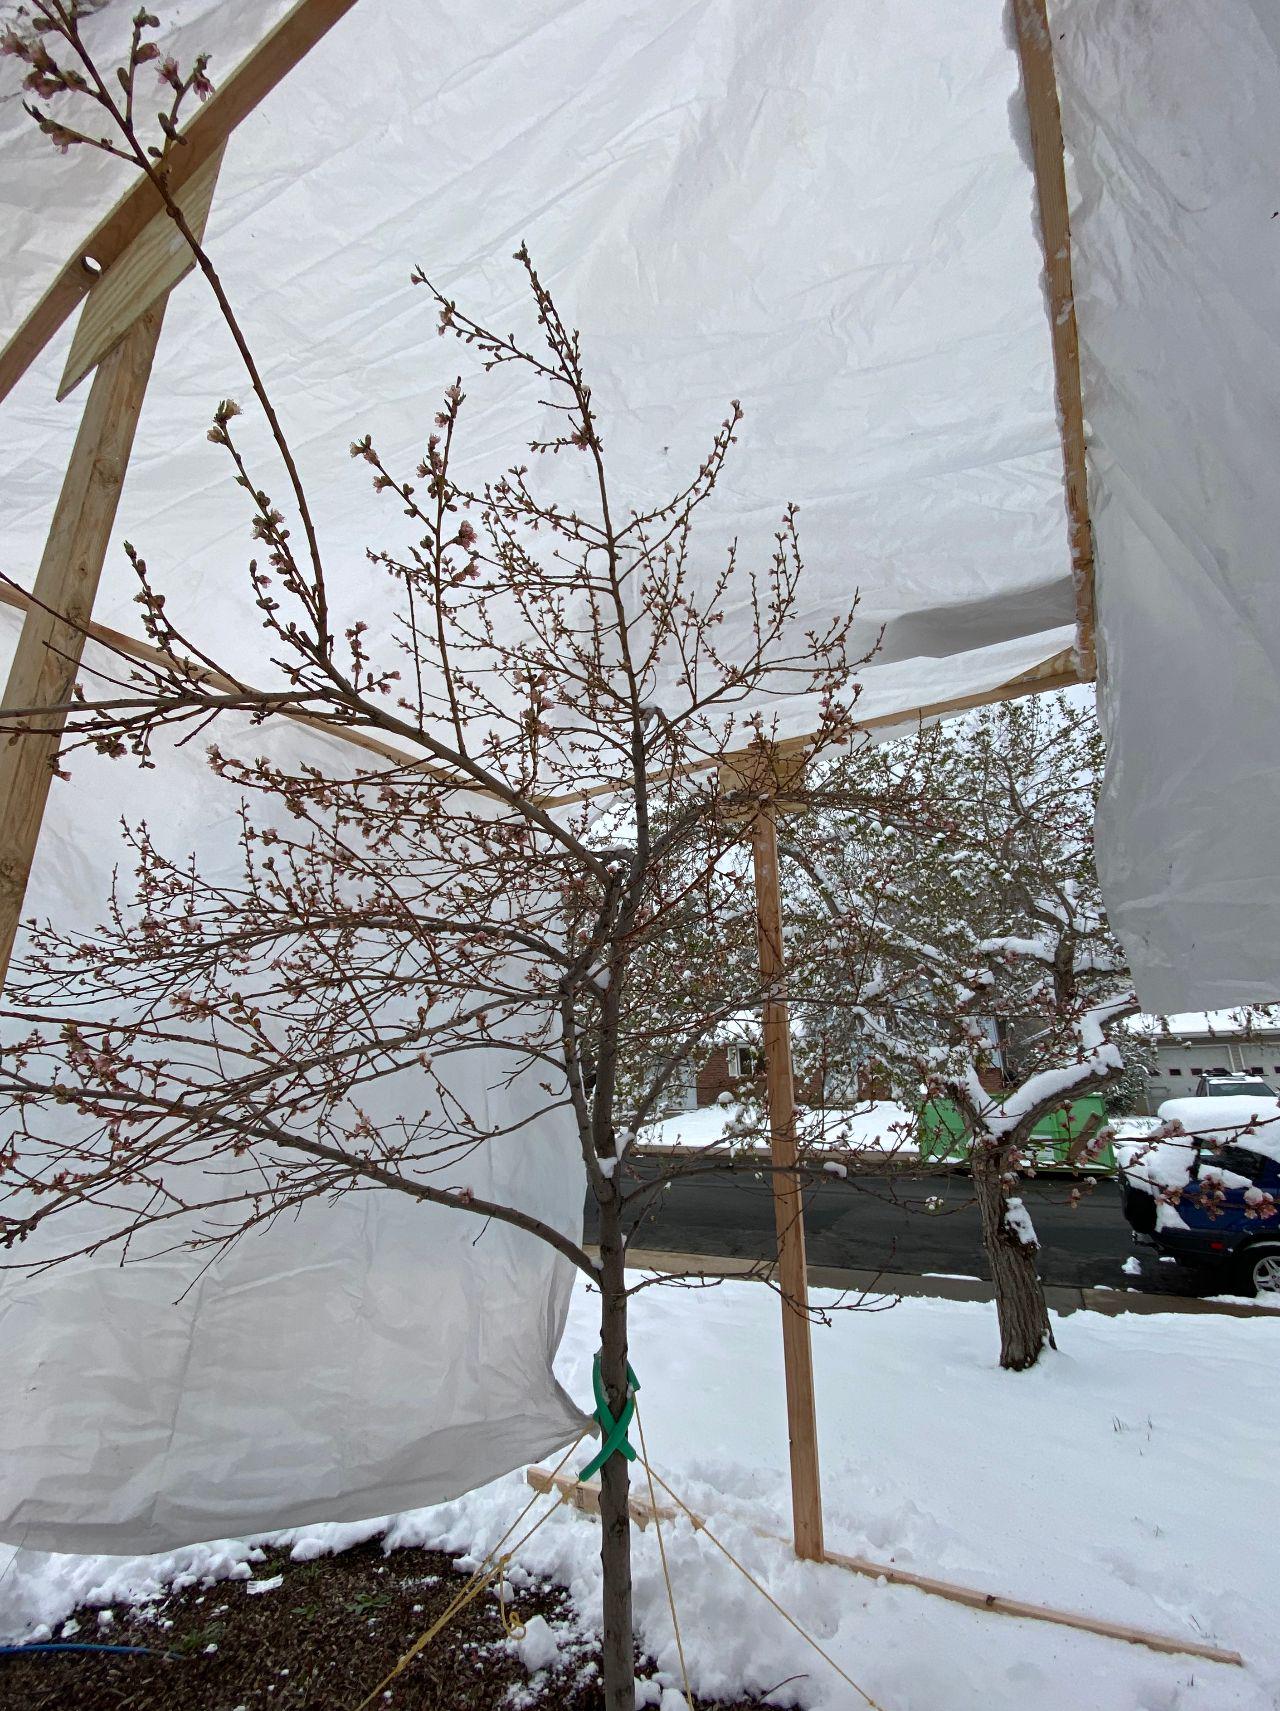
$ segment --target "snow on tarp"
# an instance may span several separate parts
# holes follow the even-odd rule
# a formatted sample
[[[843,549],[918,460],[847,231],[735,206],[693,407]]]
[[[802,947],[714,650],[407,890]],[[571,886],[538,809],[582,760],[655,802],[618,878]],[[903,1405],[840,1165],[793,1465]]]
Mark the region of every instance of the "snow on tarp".
[[[1055,0],[1051,10],[1066,143],[1074,182],[1072,233],[1098,572],[1101,704],[1110,753],[1098,835],[1100,873],[1112,923],[1129,953],[1145,1005],[1155,1011],[1207,1009],[1280,998],[1280,796],[1275,787],[1277,731],[1280,727],[1280,604],[1275,599],[1276,543],[1280,536],[1280,268],[1276,162],[1280,155],[1280,30],[1274,6],[1198,0],[1116,5],[1113,0]]]
[[[469,393],[459,476],[493,475],[544,427],[539,405],[508,371],[476,382],[407,274],[418,262],[474,313],[523,332],[530,320],[511,253],[523,238],[583,342],[617,490],[637,506],[670,495],[697,467],[732,397],[747,416],[702,538],[741,537],[743,562],[765,557],[784,504],[797,501],[809,578],[801,624],[820,624],[861,589],[863,644],[886,632],[861,706],[876,717],[999,685],[1070,645],[1072,609],[1049,344],[1028,170],[1008,125],[1019,76],[997,0],[685,6],[674,0],[622,11],[607,0],[450,0],[424,22],[408,0],[362,0],[231,138],[207,235],[311,488],[337,624],[385,619],[387,590],[364,556],[405,526],[346,453],[368,431],[393,468],[413,470],[441,390],[463,365]],[[473,1262],[465,1219],[361,1195],[342,1209],[246,1242],[142,1337],[119,1338],[115,1305],[142,1289],[147,1314],[181,1292],[159,1268],[58,1274],[6,1297],[5,1363],[38,1375],[11,1433],[9,1531],[121,1549],[246,1526],[377,1511],[477,1481],[563,1436],[572,1416],[547,1375],[565,1297],[561,1263],[491,1229]],[[249,519],[224,457],[204,439],[214,402],[248,388],[202,280],[189,279],[172,298],[95,615],[136,632],[123,537],[144,553],[176,622],[251,681],[267,679],[244,575]],[[9,60],[0,69],[0,179],[11,249],[0,272],[9,331],[120,187],[121,174],[80,150],[58,161],[24,128]],[[70,327],[1,406],[4,568],[21,580],[34,575],[79,415],[79,399],[54,405]],[[66,926],[97,918],[104,880],[78,807],[98,773],[81,765],[72,786],[55,788],[34,897]],[[180,53],[212,49],[217,79],[284,8],[245,0],[182,0]],[[545,1170],[498,1156],[493,1186],[572,1221],[582,1182],[566,1138],[549,1134]],[[189,843],[229,808],[192,769],[170,780]],[[288,1336],[266,1351],[245,1291],[288,1306]],[[148,788],[117,766],[110,811],[141,812]],[[259,481],[280,493],[281,483],[245,416],[243,439]],[[110,3],[89,21],[98,41],[123,27],[128,8]],[[482,1269],[512,1311],[466,1293]],[[134,1454],[151,1456],[150,1491],[122,1474]],[[328,1253],[315,1290],[291,1265]],[[813,710],[792,703],[784,730],[809,726]],[[476,1392],[481,1325],[490,1390]],[[465,1444],[449,1435],[470,1406]],[[75,1523],[103,1516],[96,1541]]]
[[[175,1229],[137,1237],[123,1266],[118,1246],[37,1274],[0,1273],[0,1366],[8,1375],[0,1472],[0,1538],[41,1548],[141,1552],[307,1521],[354,1519],[453,1496],[565,1444],[584,1423],[551,1371],[570,1297],[571,1264],[524,1231],[372,1190],[314,1202],[253,1232],[211,1263],[209,1251],[173,1251]],[[139,774],[130,762],[76,754],[71,783],[54,782],[26,912],[85,929],[100,919],[113,861],[129,862],[117,821],[123,799],[133,820],[146,816],[161,847],[180,858],[195,847],[208,874],[238,880],[236,800],[191,748],[163,755],[157,770]],[[466,1181],[476,1194],[514,1204],[578,1239],[584,1184],[576,1134],[564,1117],[546,1117],[467,1154]],[[452,1089],[482,1121],[512,1122],[545,1102],[531,1085],[489,1085],[499,1071],[483,1052],[451,1072]],[[280,722],[251,732],[244,752],[338,772],[351,760],[347,745]],[[51,1220],[5,1260],[27,1265],[103,1232],[103,1213],[88,1209]],[[391,1111],[421,1109],[425,1096],[406,1082],[365,1093]],[[7,668],[17,615],[0,610],[0,661]],[[230,723],[223,741],[234,752],[240,736]]]

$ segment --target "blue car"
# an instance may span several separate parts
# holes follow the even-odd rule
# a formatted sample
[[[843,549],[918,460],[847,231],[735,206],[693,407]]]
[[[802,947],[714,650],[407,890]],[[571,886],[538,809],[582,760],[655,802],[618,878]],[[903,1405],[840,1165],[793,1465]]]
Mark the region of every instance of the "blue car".
[[[1118,1173],[1124,1213],[1139,1240],[1154,1246],[1159,1254],[1201,1271],[1215,1273],[1217,1288],[1245,1295],[1280,1295],[1280,1164],[1275,1099],[1268,1099],[1263,1112],[1241,1111],[1233,1131],[1215,1120],[1215,1133],[1194,1133],[1127,1151]],[[1191,1129],[1195,1120],[1186,1113],[1193,1100],[1165,1102],[1160,1111],[1161,1119],[1175,1118]],[[1261,1118],[1255,1133],[1248,1132],[1250,1118]]]

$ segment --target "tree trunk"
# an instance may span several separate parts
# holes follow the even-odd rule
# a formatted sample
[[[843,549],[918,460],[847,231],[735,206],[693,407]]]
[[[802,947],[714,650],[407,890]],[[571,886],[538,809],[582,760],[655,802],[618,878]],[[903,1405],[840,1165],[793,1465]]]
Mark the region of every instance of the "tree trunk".
[[[1007,1222],[1009,1199],[1006,1177],[1008,1158],[1006,1149],[988,1147],[976,1139],[972,1151],[972,1176],[982,1222],[983,1239],[991,1270],[996,1300],[1001,1345],[1000,1363],[1003,1368],[1020,1372],[1034,1366],[1046,1344],[1055,1347],[1041,1282],[1036,1265],[1037,1245],[1023,1241]]]
[[[603,1637],[602,1670],[606,1711],[635,1711],[635,1666],[633,1629],[628,1462],[616,1453],[600,1469],[603,1591]],[[601,1266],[601,1372],[611,1412],[617,1419],[627,1400],[627,1299],[625,1291],[624,1247],[616,1201],[600,1205],[599,1223]]]

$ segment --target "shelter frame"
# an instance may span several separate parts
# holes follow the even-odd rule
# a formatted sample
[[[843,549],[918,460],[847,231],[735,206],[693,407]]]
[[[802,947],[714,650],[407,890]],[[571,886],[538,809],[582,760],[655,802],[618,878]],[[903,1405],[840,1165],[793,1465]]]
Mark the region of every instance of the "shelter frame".
[[[27,685],[41,679],[74,681],[85,639],[100,640],[124,656],[158,658],[149,644],[94,623],[92,607],[171,279],[157,291],[153,271],[141,266],[127,281],[133,302],[119,300],[118,283],[157,216],[166,220],[153,185],[141,174],[82,243],[0,353],[1,401],[82,303],[90,314],[116,281],[112,324],[118,336],[67,373],[60,396],[99,363],[33,595],[0,589],[0,599],[27,612],[4,702],[31,705]],[[992,690],[882,716],[866,727],[903,726],[1095,678],[1094,568],[1063,138],[1046,0],[1012,0],[1012,14],[1026,100],[1051,332],[1076,620],[1076,645]],[[795,1547],[800,1557],[824,1557],[816,1420],[809,1342],[803,1216],[795,1170],[796,1148],[790,1026],[780,980],[784,964],[776,839],[777,790],[766,791],[751,830],[762,975],[766,986],[764,1031],[790,1439]],[[178,191],[216,159],[236,128],[355,4],[357,0],[298,0],[183,129],[183,146],[174,151],[171,186]],[[35,857],[57,738],[42,735],[12,743],[0,761],[0,821],[9,829],[0,857],[0,983],[5,977],[31,862]],[[424,767],[420,758],[316,716],[296,712],[286,715],[400,767]],[[114,431],[104,420],[104,401],[124,388]],[[92,508],[76,501],[76,490],[92,480],[99,488]],[[774,750],[780,757],[805,745],[794,738]]]

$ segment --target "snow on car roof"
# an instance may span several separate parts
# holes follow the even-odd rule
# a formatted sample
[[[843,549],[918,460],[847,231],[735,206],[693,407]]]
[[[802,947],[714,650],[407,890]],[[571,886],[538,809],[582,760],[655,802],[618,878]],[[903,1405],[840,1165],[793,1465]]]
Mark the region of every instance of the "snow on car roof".
[[[1176,1122],[1190,1135],[1222,1144],[1237,1143],[1280,1163],[1280,1099],[1272,1097],[1231,1095],[1226,1097],[1197,1097],[1170,1099],[1160,1105],[1158,1114],[1163,1123]]]

